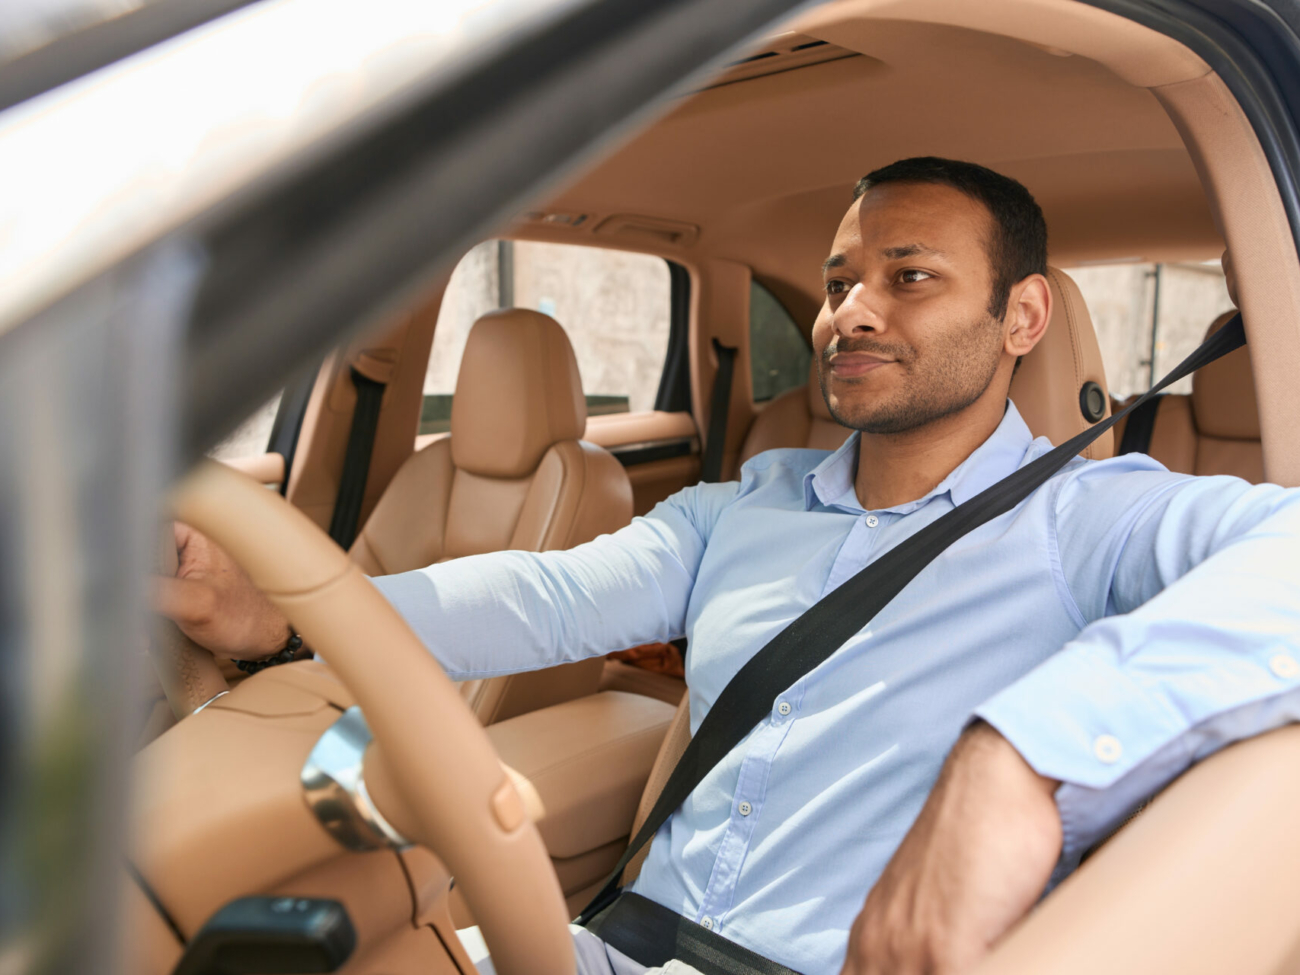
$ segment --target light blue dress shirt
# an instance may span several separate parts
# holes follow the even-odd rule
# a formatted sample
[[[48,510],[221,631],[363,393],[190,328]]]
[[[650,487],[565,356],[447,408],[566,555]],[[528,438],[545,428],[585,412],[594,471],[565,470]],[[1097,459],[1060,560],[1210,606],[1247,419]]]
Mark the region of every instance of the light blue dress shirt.
[[[966,535],[932,563],[860,633],[772,702],[770,715],[718,766],[658,833],[634,890],[806,975],[838,972],[852,920],[915,818],[962,728],[977,714],[998,728],[1040,773],[1063,782],[1056,795],[1065,835],[1060,875],[1138,803],[1198,759],[1231,741],[1300,719],[1300,492],[1223,477],[1195,478],[1171,473],[1146,456],[1130,455],[1101,462],[1075,461],[1017,508]],[[989,439],[925,497],[893,508],[865,511],[855,497],[856,434],[837,452],[775,449],[745,463],[740,482],[698,485],[679,492],[628,527],[566,552],[488,554],[374,580],[454,677],[466,679],[527,670],[686,635],[692,732],[737,670],[791,621],[864,566],[943,514],[1049,449],[1011,406]]]

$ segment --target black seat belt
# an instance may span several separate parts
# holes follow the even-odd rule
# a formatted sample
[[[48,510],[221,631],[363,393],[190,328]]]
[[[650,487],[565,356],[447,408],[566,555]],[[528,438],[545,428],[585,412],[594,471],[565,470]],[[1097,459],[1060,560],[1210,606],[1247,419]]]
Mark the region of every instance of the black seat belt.
[[[792,970],[705,928],[648,898],[630,892],[624,893],[587,925],[588,930],[617,950],[647,967],[663,966],[673,959],[686,963],[703,975],[799,975]]]
[[[735,361],[738,348],[722,345],[715,336],[711,342],[719,363],[711,392],[708,433],[701,468],[701,482],[717,483],[721,478]]]
[[[846,641],[868,624],[906,585],[950,545],[974,529],[1011,510],[1117,422],[1181,378],[1245,344],[1245,332],[1238,313],[1156,385],[1127,408],[1085,430],[956,507],[890,550],[817,602],[772,639],[743,666],[722,691],[687,746],[646,819],[601,890],[576,920],[585,925],[620,895],[619,879],[630,861],[708,773],[768,715],[777,696],[836,652]]]
[[[1164,393],[1145,401],[1140,407],[1132,410],[1126,425],[1117,451],[1119,455],[1137,452],[1145,454],[1149,452],[1157,415]]]
[[[337,494],[329,530],[330,537],[346,551],[355,539],[371,460],[384,392],[386,384],[369,378],[353,367],[351,376],[356,392],[356,400]]]

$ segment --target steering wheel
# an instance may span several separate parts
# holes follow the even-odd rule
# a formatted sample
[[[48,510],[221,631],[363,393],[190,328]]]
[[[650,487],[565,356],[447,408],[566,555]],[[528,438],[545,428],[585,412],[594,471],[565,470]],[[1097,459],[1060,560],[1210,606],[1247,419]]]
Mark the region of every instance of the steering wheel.
[[[364,760],[366,786],[374,803],[399,833],[434,850],[452,873],[482,931],[496,969],[502,975],[574,975],[575,961],[565,902],[546,849],[480,723],[430,653],[393,608],[331,539],[282,497],[223,465],[205,461],[179,488],[172,502],[175,515],[222,545],[354,695],[374,736]]]

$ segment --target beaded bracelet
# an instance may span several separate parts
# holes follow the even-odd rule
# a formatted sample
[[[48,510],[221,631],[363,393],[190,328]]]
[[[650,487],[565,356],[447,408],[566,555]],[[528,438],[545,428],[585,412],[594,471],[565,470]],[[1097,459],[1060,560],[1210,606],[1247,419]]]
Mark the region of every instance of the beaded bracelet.
[[[292,632],[286,646],[279,652],[265,659],[256,661],[238,660],[234,661],[239,670],[250,675],[255,674],[267,668],[293,661],[303,645],[303,638],[296,632]]]

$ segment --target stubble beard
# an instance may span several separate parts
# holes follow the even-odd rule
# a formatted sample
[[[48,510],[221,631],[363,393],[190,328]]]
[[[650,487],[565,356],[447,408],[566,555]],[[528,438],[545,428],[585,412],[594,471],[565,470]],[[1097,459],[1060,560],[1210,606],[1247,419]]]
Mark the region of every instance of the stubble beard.
[[[819,381],[823,397],[833,418],[842,425],[869,434],[898,434],[915,430],[964,410],[977,401],[988,389],[996,373],[1001,354],[1001,321],[987,314],[976,323],[949,331],[952,339],[943,346],[935,347],[921,359],[911,346],[868,339],[846,340],[826,349],[819,363]],[[893,358],[904,371],[903,380],[895,392],[883,401],[852,403],[833,403],[829,393],[829,354],[833,351],[861,351]],[[841,381],[854,384],[872,382],[869,372],[863,379]]]

